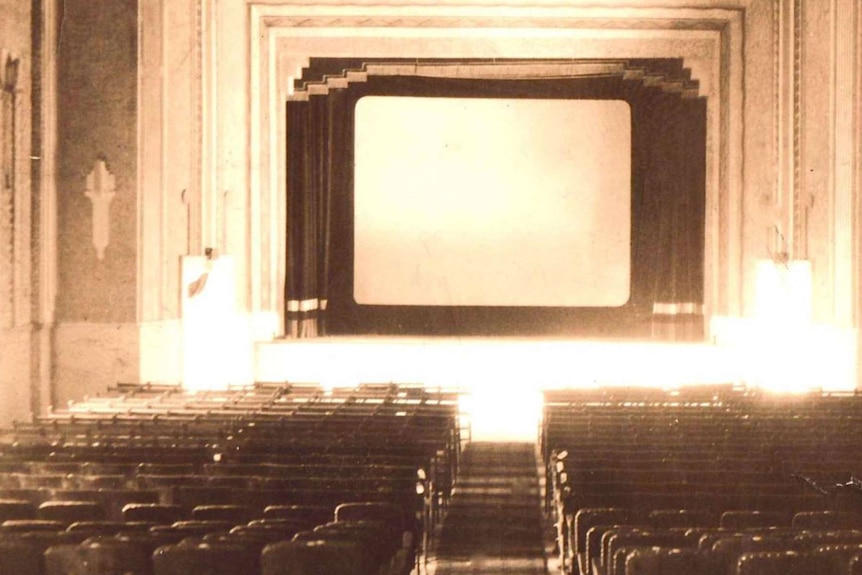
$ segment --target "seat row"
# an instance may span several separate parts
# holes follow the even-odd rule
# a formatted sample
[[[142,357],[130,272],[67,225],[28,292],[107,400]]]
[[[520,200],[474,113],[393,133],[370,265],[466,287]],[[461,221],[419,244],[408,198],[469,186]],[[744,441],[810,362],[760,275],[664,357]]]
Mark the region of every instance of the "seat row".
[[[118,386],[105,394],[14,426],[0,435],[0,545],[36,545],[36,552],[9,555],[37,557],[47,573],[103,573],[69,566],[119,560],[103,557],[97,549],[140,549],[119,555],[148,559],[120,572],[193,573],[281,573],[267,557],[287,555],[323,563],[322,549],[340,549],[339,557],[357,556],[337,573],[404,573],[428,546],[428,538],[446,505],[457,471],[461,445],[457,398],[448,391],[387,384],[332,390],[313,385],[259,384],[220,392],[190,393],[171,386]],[[213,562],[224,569],[213,571],[174,570],[170,565],[185,564],[178,558],[216,552],[228,554]],[[312,524],[277,514],[302,508],[326,509]],[[231,572],[229,555],[237,559],[244,569]],[[203,556],[191,563],[206,566],[211,559]],[[380,551],[380,541],[386,541],[386,554]]]
[[[862,515],[836,512],[770,513],[750,511],[725,511],[716,523],[715,517],[697,510],[658,510],[643,514],[620,508],[581,509],[577,514],[573,531],[575,568],[581,572],[605,575],[667,575],[681,573],[696,575],[766,575],[792,573],[816,573],[824,575],[843,575],[862,572],[862,532]]]
[[[26,520],[6,521],[0,524],[0,572],[24,575],[104,575],[118,573],[137,575],[201,575],[278,574],[320,572],[356,575],[402,575],[409,572],[414,563],[415,541],[411,530],[399,508],[385,504],[351,503],[338,506],[328,520],[320,522],[320,508],[296,507],[267,510],[270,517],[232,526],[232,521],[225,519],[201,519],[154,525],[139,520],[112,525],[98,521],[73,523],[64,531],[58,530],[60,521],[37,521],[23,529],[19,529]],[[152,519],[155,510],[164,514],[170,509],[127,509],[131,516],[147,516]],[[203,516],[226,516],[223,509],[200,510]]]
[[[584,534],[575,525],[584,510],[613,508],[643,519],[653,510],[685,510],[711,516],[713,521],[703,523],[718,529],[722,513],[761,513],[759,517],[812,512],[862,512],[862,456],[853,440],[862,429],[862,400],[854,394],[810,394],[793,398],[773,397],[729,386],[673,391],[633,389],[557,390],[546,392],[541,440],[546,466],[546,510],[555,519],[562,567],[573,572],[580,567],[585,575],[597,569],[595,561],[586,561]],[[609,565],[602,565],[602,574],[606,575]],[[735,561],[727,569],[736,569]]]

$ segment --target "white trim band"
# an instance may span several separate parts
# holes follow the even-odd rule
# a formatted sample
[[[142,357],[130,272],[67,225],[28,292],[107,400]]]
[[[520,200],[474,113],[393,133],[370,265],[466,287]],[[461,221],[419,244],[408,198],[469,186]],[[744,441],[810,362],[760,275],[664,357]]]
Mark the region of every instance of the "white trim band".
[[[671,303],[655,302],[653,305],[653,315],[703,315],[703,304],[692,302]]]

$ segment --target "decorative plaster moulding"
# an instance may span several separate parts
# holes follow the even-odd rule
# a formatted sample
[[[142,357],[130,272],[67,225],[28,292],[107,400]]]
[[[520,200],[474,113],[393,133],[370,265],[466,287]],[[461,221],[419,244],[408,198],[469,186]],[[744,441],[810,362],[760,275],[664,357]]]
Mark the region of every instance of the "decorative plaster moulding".
[[[92,239],[98,260],[104,260],[105,251],[110,241],[110,204],[116,194],[115,185],[115,176],[108,171],[105,161],[100,159],[96,161],[93,168],[87,177],[87,185],[85,194],[92,202]]]
[[[352,81],[365,82],[368,76],[403,76],[474,79],[509,78],[552,78],[618,74],[624,79],[642,81],[645,86],[659,87],[666,92],[678,93],[687,98],[699,97],[699,83],[658,74],[647,74],[643,68],[629,68],[625,61],[607,61],[599,63],[571,60],[562,62],[558,61],[522,62],[507,64],[473,64],[469,63],[443,64],[420,62],[406,65],[400,62],[375,61],[365,64],[360,72],[345,70],[343,76],[325,76],[322,80],[306,83],[301,87],[295,87],[293,93],[288,95],[288,100],[305,101],[312,95],[327,95],[330,90],[347,88]]]
[[[379,3],[374,5],[304,4],[279,4],[251,3],[252,20],[271,28],[319,27],[358,28],[390,27],[407,28],[494,28],[515,29],[531,27],[542,28],[638,30],[721,30],[732,20],[741,19],[742,10],[737,8],[714,8],[650,6],[626,7],[518,6],[501,6],[405,5]]]

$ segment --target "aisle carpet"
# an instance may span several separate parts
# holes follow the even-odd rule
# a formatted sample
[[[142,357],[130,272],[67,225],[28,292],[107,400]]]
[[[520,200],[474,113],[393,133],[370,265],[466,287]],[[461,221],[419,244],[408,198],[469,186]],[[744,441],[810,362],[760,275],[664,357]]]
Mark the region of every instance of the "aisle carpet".
[[[543,544],[543,523],[535,445],[524,443],[489,443],[471,443],[463,453],[459,476],[442,529],[436,551],[433,569],[434,575],[503,574],[546,575],[547,569]]]

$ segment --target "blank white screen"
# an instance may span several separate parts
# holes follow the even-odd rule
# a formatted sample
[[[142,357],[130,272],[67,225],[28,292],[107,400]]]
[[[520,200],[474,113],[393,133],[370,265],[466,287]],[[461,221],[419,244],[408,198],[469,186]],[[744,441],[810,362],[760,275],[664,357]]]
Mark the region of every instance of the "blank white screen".
[[[631,145],[630,109],[626,102],[613,100],[467,99],[366,96],[357,103],[355,121],[355,175],[354,298],[358,304],[380,305],[473,306],[619,306],[628,302],[630,281]]]

